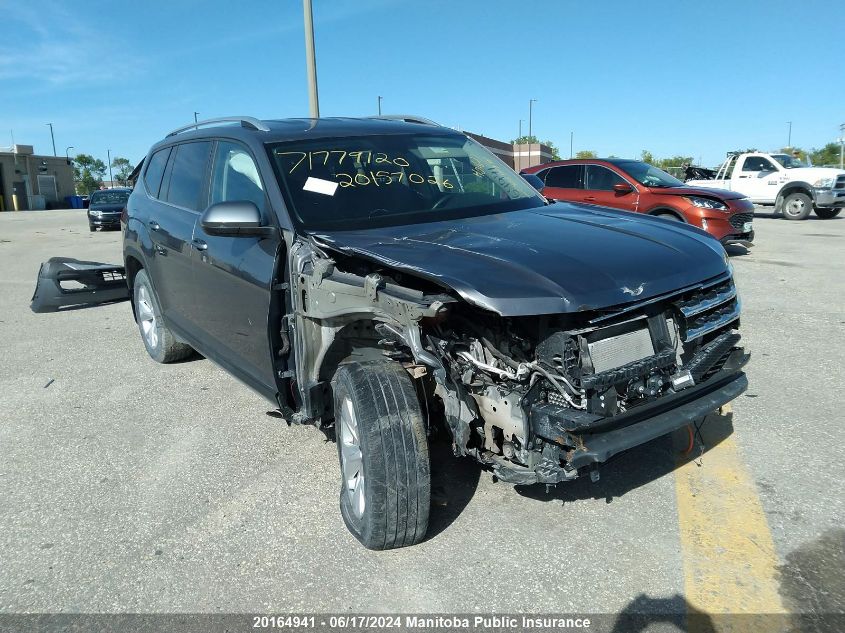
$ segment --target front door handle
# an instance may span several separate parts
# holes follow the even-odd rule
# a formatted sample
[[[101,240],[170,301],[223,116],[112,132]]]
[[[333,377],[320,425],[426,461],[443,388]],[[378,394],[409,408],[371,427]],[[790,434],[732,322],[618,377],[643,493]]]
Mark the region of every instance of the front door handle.
[[[203,240],[196,238],[192,240],[192,244],[195,249],[199,251],[204,251],[208,249],[208,244]]]
[[[583,198],[586,201],[594,201],[597,199],[593,196],[587,196]]]
[[[159,224],[154,220],[150,220],[148,225],[151,230],[156,231],[157,231],[161,228]]]

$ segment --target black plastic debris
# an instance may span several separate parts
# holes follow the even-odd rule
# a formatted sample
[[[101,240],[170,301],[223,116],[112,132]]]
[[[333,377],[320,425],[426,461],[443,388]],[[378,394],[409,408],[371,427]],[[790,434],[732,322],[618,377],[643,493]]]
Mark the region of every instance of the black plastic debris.
[[[124,267],[96,262],[82,261],[70,258],[54,257],[41,265],[35,290],[30,307],[35,313],[56,312],[62,309],[86,307],[106,303],[128,300],[129,294]]]

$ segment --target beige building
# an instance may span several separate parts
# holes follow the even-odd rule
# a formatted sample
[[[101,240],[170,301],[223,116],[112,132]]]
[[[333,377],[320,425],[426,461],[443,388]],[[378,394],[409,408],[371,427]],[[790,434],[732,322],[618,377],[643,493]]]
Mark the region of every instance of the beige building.
[[[515,144],[507,143],[481,135],[464,131],[466,135],[474,139],[493,153],[517,172],[528,167],[548,162],[553,159],[551,148],[542,144]]]
[[[34,155],[32,146],[22,145],[15,145],[10,148],[0,148],[0,211],[54,208],[68,208],[64,197],[74,195],[73,168],[64,157],[44,156]]]

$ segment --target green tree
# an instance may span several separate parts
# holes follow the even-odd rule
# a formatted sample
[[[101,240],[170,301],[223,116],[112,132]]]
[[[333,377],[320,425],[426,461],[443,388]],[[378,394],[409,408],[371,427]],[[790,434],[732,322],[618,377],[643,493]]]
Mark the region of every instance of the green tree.
[[[651,152],[646,150],[642,150],[641,155],[641,161],[652,165],[656,165],[656,160],[654,156]]]
[[[598,156],[596,152],[592,150],[580,150],[575,154],[575,158],[580,159],[584,159],[597,158]]]
[[[118,183],[126,187],[128,183],[128,178],[134,169],[134,165],[132,165],[128,159],[121,157],[115,157],[112,161],[111,165],[112,169],[117,170],[114,176]]]
[[[687,156],[674,156],[672,157],[658,160],[658,166],[662,169],[681,167],[685,164],[692,164],[694,158]]]
[[[840,146],[836,143],[829,143],[819,149],[813,149],[809,154],[812,161],[813,165],[819,166],[830,165],[838,167],[840,163]]]
[[[77,194],[84,195],[89,194],[103,185],[103,180],[107,167],[103,161],[87,154],[79,154],[73,159],[74,179]]]
[[[553,142],[549,140],[541,142],[535,135],[524,135],[511,141],[511,144],[537,144],[539,143],[545,145],[550,148],[552,156],[552,160],[560,160],[561,156],[557,147]]]

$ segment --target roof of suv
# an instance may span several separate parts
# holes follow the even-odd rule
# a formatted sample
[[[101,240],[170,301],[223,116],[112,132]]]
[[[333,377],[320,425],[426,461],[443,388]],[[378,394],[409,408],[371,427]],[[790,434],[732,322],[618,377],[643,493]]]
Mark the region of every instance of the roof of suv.
[[[253,121],[263,124],[268,130],[256,129],[247,123],[239,125],[213,125],[211,120],[208,126],[203,126],[203,121],[199,122],[200,128],[191,130],[178,131],[165,137],[164,141],[217,136],[222,132],[229,136],[241,138],[247,137],[269,143],[312,138],[341,137],[380,134],[397,134],[413,132],[434,132],[440,134],[461,134],[455,130],[430,123],[384,118],[331,117],[318,119],[304,118]]]

